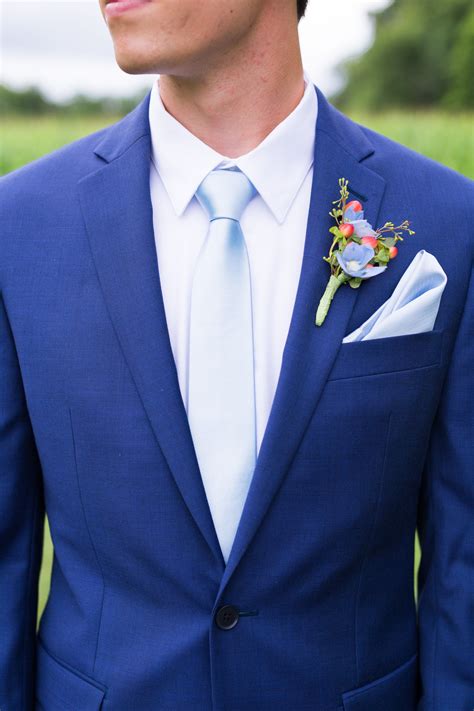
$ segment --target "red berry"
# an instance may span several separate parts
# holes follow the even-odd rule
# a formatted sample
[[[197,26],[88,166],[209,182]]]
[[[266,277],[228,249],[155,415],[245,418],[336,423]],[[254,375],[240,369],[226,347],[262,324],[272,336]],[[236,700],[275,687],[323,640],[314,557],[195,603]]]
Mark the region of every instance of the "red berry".
[[[362,244],[366,244],[370,246],[375,249],[377,245],[377,239],[374,237],[370,236],[366,236],[361,238],[361,242]]]
[[[352,200],[346,204],[345,209],[346,211],[348,208],[352,208],[355,212],[359,212],[363,209],[361,204],[360,202],[356,200]]]
[[[354,228],[352,224],[348,223],[344,223],[340,225],[339,229],[343,236],[347,238],[351,236],[354,232]]]
[[[389,250],[389,254],[390,258],[392,258],[396,257],[398,252],[398,248],[396,246],[392,246]]]

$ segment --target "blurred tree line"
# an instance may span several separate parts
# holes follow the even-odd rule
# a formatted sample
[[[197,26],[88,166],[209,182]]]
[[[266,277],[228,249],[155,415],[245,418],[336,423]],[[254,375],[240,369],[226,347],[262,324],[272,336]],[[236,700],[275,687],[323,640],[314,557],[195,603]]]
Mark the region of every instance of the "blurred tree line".
[[[58,103],[47,99],[37,87],[31,86],[21,90],[16,90],[4,84],[0,84],[0,116],[16,114],[40,116],[38,115],[58,114],[87,116],[88,115],[95,116],[99,114],[117,116],[130,112],[145,95],[149,89],[145,88],[133,96],[124,98],[106,97],[93,98],[79,93],[66,102]]]
[[[345,79],[344,89],[332,99],[341,108],[379,109],[405,106],[456,109],[474,108],[474,3],[470,0],[395,0],[386,9],[371,13],[375,23],[375,37],[373,45],[360,57],[344,62],[340,67]]]

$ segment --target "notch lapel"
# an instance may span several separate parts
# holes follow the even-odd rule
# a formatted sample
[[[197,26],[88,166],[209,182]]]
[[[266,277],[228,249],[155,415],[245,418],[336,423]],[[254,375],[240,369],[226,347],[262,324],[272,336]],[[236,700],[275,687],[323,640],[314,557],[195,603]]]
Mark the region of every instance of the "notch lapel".
[[[221,599],[224,590],[262,521],[271,502],[286,475],[319,399],[343,338],[360,290],[344,285],[337,291],[325,321],[321,327],[314,326],[316,309],[330,275],[330,267],[322,258],[329,252],[331,236],[328,230],[335,223],[329,214],[333,202],[339,195],[339,177],[348,178],[351,195],[363,201],[366,219],[372,224],[376,224],[385,185],[384,179],[361,164],[360,160],[373,152],[373,148],[360,128],[330,105],[317,87],[318,113],[311,194],[303,258],[296,298],[282,360],[281,370],[271,410],[249,490],[232,548],[216,599]]]
[[[159,275],[154,233],[152,206],[149,185],[150,155],[151,150],[148,114],[149,94],[130,114],[107,130],[103,139],[95,148],[95,153],[107,161],[100,168],[80,179],[77,186],[91,251],[108,311],[138,392],[156,438],[183,498],[197,526],[220,565],[225,566],[204,490],[181,393],[166,320]]]

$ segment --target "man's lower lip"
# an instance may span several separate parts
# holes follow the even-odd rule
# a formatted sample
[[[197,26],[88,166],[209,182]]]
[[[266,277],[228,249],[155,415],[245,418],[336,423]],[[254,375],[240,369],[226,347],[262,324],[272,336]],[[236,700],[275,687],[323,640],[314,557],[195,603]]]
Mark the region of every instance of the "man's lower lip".
[[[150,0],[114,0],[106,4],[105,9],[107,16],[111,16],[119,14],[148,4]]]

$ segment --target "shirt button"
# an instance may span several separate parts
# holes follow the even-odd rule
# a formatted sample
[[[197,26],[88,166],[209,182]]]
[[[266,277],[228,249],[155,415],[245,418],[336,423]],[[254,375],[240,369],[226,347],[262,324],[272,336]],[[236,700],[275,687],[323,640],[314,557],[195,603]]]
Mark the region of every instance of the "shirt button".
[[[219,628],[225,630],[229,630],[236,626],[239,620],[239,612],[234,606],[230,605],[225,605],[219,608],[215,616],[215,622]]]

